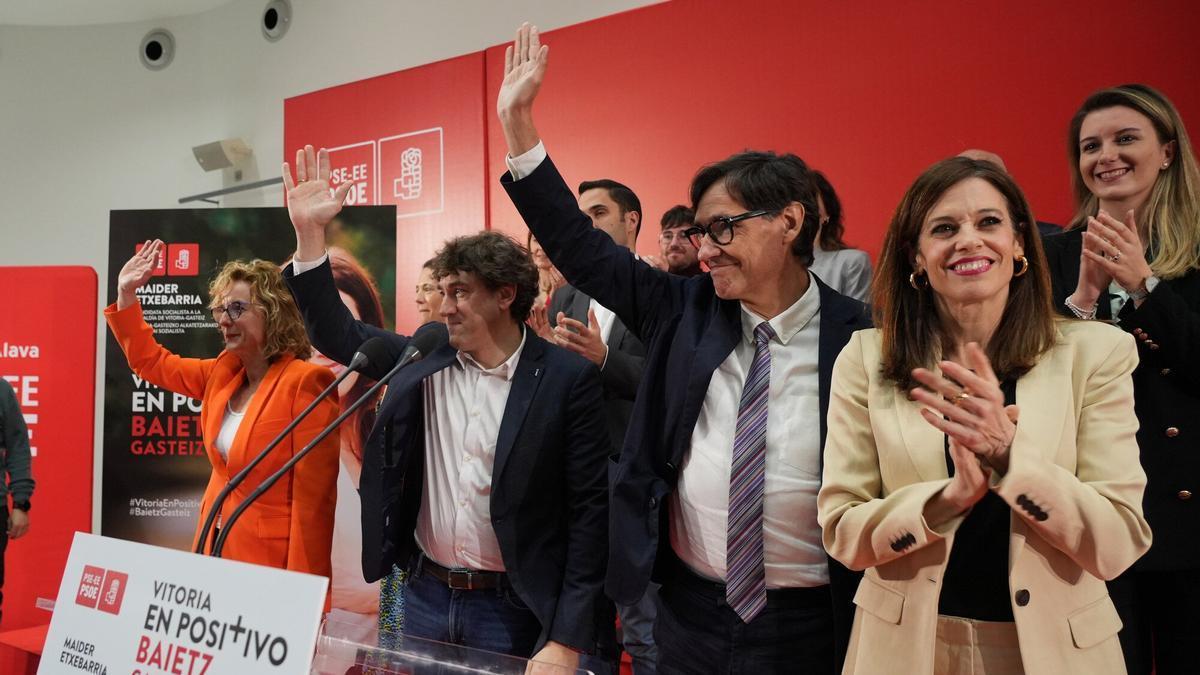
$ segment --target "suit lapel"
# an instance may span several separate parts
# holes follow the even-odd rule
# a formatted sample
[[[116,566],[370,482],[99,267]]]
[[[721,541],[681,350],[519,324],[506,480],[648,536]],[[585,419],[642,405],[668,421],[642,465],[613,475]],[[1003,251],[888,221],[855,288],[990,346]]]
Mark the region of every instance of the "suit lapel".
[[[401,369],[390,381],[377,420],[390,420],[395,413],[395,409],[408,393],[424,379],[430,375],[450,365],[454,362],[457,352],[455,348],[448,344],[444,344],[426,357]]]
[[[270,365],[267,372],[250,400],[229,452],[228,466],[236,472],[246,464],[246,452],[258,453],[264,448],[248,448],[247,444],[255,423],[280,380],[284,371],[295,359],[289,355],[283,355]],[[240,385],[245,376],[243,371],[236,381]],[[229,392],[231,396],[236,387]]]
[[[586,325],[588,322],[588,311],[590,306],[591,298],[587,295],[577,289],[572,288],[572,294],[566,307],[570,317],[575,319]]]
[[[510,456],[518,433],[522,426],[543,375],[546,343],[531,332],[527,330],[527,341],[513,377],[498,433],[493,466],[492,484],[494,492]]]
[[[232,396],[244,381],[244,370],[240,366],[235,369],[224,369],[225,381],[214,385],[212,390],[214,394],[203,403],[207,414],[203,436],[204,444],[213,467],[219,474],[226,477],[230,474],[227,461],[216,448],[216,441],[227,410],[227,406]]]
[[[814,276],[810,277],[818,284],[820,307],[820,316],[818,356],[820,426],[820,443],[823,451],[827,430],[827,417],[831,388],[832,369],[838,356],[853,332],[857,305],[845,302],[843,298]]]
[[[897,417],[897,424],[912,466],[922,481],[942,480],[948,478],[948,472],[945,460],[945,435],[926,421],[920,414],[922,407],[918,402],[909,400],[907,392],[893,386],[890,391],[893,398],[892,407]],[[939,374],[941,369],[935,369]]]

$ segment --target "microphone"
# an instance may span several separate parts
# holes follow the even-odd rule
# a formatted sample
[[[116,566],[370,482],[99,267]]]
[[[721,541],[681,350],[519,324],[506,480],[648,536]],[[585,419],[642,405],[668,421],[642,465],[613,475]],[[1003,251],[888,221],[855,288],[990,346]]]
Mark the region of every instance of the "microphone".
[[[392,362],[391,358],[394,353],[386,340],[380,337],[374,337],[365,341],[353,356],[345,371],[341,374],[328,386],[251,461],[237,474],[230,479],[215,499],[203,524],[194,552],[202,554],[209,535],[224,502],[235,488],[245,481],[251,471],[304,419],[315,409],[317,405],[334,392],[342,381],[352,373]]]
[[[433,321],[419,327],[390,370],[377,378],[377,382],[306,445],[292,456],[281,468],[262,482],[231,514],[225,526],[216,537],[211,555],[220,558],[227,537],[233,526],[247,508],[284,476],[314,448],[318,445],[344,421],[364,405],[404,367],[423,358],[449,342],[448,331],[444,323]],[[371,376],[369,370],[363,369],[364,375]]]

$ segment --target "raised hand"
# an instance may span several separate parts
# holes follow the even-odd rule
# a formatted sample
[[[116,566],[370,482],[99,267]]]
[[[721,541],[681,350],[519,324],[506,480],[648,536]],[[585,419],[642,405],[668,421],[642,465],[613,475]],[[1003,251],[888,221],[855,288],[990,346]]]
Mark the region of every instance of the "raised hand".
[[[559,312],[556,318],[557,325],[554,329],[554,337],[556,344],[583,356],[599,366],[603,366],[607,358],[608,348],[603,341],[599,324],[594,311],[589,308],[588,315],[588,321],[586,325],[580,321],[567,317],[563,312]]]
[[[913,371],[914,378],[927,388],[915,388],[910,392],[915,400],[927,407],[920,412],[926,421],[948,435],[951,440],[975,455],[992,469],[1002,474],[1007,471],[1010,447],[1015,436],[1019,410],[1016,405],[1005,406],[1003,393],[983,349],[976,343],[968,343],[964,355],[971,368],[949,361],[941,361],[944,377],[921,367]]]
[[[145,284],[153,275],[164,246],[164,241],[156,239],[152,241],[147,240],[139,251],[134,254],[124,265],[118,274],[117,287],[117,309],[124,309],[136,302],[136,290]]]
[[[541,45],[537,28],[524,23],[518,30],[513,44],[506,49],[504,78],[497,97],[497,111],[509,148],[509,154],[515,158],[537,145],[538,137],[532,121],[532,106],[544,79],[548,58],[549,45]]]
[[[328,151],[323,148],[318,152],[309,144],[296,152],[296,175],[294,181],[288,162],[282,164],[282,175],[287,197],[289,215],[296,233],[297,241],[296,259],[304,261],[314,260],[325,254],[325,228],[340,211],[352,184],[348,181],[344,182],[335,190],[330,187],[330,164]]]
[[[548,341],[554,341],[554,335],[553,330],[549,323],[548,316],[548,310],[545,304],[540,302],[535,302],[531,310],[527,323],[536,335]]]
[[[1123,223],[1101,210],[1096,218],[1089,218],[1081,260],[1081,278],[1085,261],[1090,268],[1100,270],[1105,278],[1114,280],[1127,291],[1139,290],[1146,278],[1154,274],[1145,258],[1145,248],[1140,239],[1134,211],[1128,210]]]

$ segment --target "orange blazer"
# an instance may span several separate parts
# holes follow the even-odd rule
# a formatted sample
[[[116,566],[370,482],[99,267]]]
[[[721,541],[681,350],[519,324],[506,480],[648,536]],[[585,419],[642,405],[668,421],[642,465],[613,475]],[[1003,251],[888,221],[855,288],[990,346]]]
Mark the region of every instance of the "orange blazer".
[[[140,303],[118,311],[115,304],[104,309],[105,317],[132,370],[141,378],[163,388],[202,401],[201,420],[204,444],[213,469],[203,499],[193,550],[199,534],[199,528],[210,507],[231,476],[239,472],[335,378],[328,369],[284,355],[275,359],[251,400],[225,461],[214,445],[230,398],[246,380],[241,360],[225,351],[213,359],[180,358],[156,342],[152,329],[142,318]],[[331,549],[339,459],[339,435],[333,432],[241,515],[224,545],[225,558],[331,577]],[[224,523],[235,509],[265,479],[276,471],[340,414],[335,392],[298,425],[225,501],[218,523]],[[210,536],[205,547],[210,548],[215,537]]]

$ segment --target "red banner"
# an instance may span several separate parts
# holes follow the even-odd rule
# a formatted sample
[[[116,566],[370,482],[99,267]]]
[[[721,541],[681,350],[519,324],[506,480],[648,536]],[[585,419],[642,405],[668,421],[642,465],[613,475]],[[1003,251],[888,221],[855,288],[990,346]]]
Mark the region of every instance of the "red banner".
[[[50,614],[34,607],[38,598],[54,600],[75,530],[91,532],[97,303],[97,275],[91,267],[0,267],[0,288],[7,289],[0,299],[0,375],[12,385],[30,431],[33,475],[36,482],[28,535],[8,543],[4,589],[3,629],[14,629],[48,622]]]
[[[486,228],[485,117],[483,53],[477,53],[303,95],[285,100],[285,160],[294,164],[296,150],[307,144],[330,149],[332,183],[353,182],[347,201],[351,205],[395,205],[397,221],[396,271],[397,284],[396,325],[401,332],[412,331],[420,322],[411,296],[421,266],[447,238],[479,231]]]

